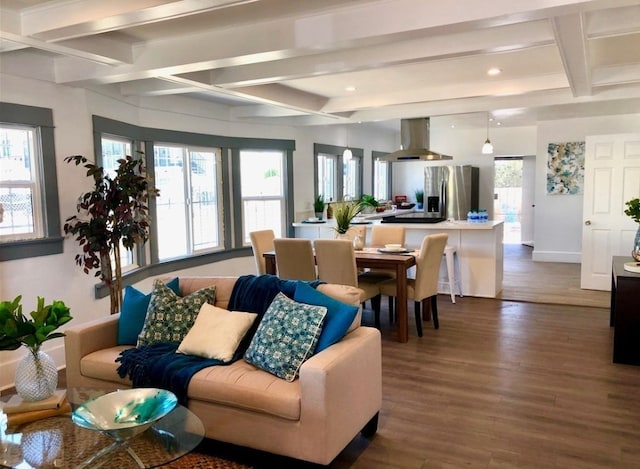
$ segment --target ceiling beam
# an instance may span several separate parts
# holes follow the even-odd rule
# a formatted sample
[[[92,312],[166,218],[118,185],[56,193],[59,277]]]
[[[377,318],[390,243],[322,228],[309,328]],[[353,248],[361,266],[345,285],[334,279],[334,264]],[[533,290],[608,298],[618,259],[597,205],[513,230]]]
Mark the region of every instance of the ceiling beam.
[[[551,18],[551,22],[566,75],[574,97],[583,96],[588,96],[592,94],[591,71],[590,55],[588,45],[588,40],[585,28],[585,22],[583,14],[575,14]]]

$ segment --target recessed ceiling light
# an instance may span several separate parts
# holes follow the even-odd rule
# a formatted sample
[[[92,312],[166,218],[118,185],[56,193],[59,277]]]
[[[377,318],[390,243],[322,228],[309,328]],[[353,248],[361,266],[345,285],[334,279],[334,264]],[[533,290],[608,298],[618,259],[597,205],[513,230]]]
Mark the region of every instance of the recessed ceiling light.
[[[499,75],[502,71],[502,69],[493,67],[495,68],[490,68],[487,72],[488,75],[493,76]]]
[[[356,89],[356,87],[354,86],[347,86],[345,89],[346,91],[351,92],[355,91]]]

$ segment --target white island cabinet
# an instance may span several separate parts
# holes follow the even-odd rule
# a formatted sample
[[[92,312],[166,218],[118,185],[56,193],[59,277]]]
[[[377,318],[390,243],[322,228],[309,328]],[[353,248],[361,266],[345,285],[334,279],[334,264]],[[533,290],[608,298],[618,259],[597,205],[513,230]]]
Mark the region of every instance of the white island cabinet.
[[[503,273],[503,221],[490,221],[483,223],[469,223],[465,221],[446,221],[438,223],[403,223],[406,229],[406,243],[408,248],[419,248],[422,240],[425,235],[437,233],[448,233],[448,245],[456,247],[459,263],[463,294],[467,296],[495,298],[502,291]],[[321,224],[294,223],[295,237],[312,239],[323,238],[332,238],[336,235],[334,229],[335,223],[333,219]],[[370,224],[364,225],[368,228],[367,240],[370,240],[370,228],[381,221],[372,219]],[[440,293],[448,293],[448,290],[442,289]],[[440,276],[444,277],[444,269]]]

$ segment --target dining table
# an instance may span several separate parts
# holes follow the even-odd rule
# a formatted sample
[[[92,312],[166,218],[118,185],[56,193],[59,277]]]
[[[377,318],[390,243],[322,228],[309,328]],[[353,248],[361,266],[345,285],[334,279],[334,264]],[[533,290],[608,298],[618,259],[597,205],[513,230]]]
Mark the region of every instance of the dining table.
[[[398,341],[404,343],[408,342],[408,317],[407,274],[408,269],[416,265],[416,251],[397,253],[383,252],[379,249],[371,247],[365,247],[364,249],[355,251],[355,257],[357,268],[366,268],[380,270],[389,270],[395,272],[397,295],[397,305],[396,309],[397,319],[397,335]],[[277,268],[275,250],[263,252],[263,256],[265,260],[265,270],[267,274],[277,275]]]

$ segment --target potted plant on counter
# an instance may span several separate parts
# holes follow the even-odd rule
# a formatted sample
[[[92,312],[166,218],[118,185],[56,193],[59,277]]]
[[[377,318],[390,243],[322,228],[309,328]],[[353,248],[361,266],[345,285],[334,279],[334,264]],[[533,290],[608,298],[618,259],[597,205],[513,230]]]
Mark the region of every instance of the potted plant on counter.
[[[415,191],[416,202],[417,204],[417,209],[423,209],[424,205],[424,191],[420,189],[419,189]]]
[[[313,204],[314,206],[315,217],[320,220],[322,220],[325,207],[325,203],[324,196],[320,194],[316,196],[316,197]]]
[[[363,194],[360,200],[361,209],[362,213],[373,213],[380,204],[372,195]]]

